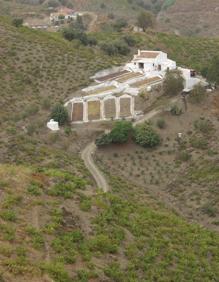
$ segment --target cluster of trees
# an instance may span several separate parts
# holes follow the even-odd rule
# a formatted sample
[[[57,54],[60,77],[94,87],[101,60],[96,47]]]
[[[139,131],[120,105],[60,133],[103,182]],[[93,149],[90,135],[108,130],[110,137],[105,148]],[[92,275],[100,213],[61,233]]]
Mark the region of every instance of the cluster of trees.
[[[76,21],[67,28],[65,28],[62,30],[62,34],[65,39],[69,41],[75,40],[79,40],[83,45],[96,45],[97,43],[97,42],[96,38],[85,33],[86,28],[85,28],[82,17],[78,15]]]
[[[150,122],[146,122],[137,126],[133,127],[131,122],[127,121],[120,121],[116,122],[113,128],[110,133],[106,134],[104,134],[96,139],[96,143],[97,147],[104,146],[111,144],[120,144],[127,143],[129,139],[133,139],[135,143],[143,147],[147,147],[152,148],[160,144],[161,140],[159,135],[158,134],[154,129],[151,123]]]

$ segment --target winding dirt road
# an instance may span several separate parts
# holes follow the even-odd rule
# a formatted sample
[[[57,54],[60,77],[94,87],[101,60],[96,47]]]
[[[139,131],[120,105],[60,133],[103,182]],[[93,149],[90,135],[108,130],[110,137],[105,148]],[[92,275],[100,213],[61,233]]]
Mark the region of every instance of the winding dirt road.
[[[103,190],[103,192],[107,192],[109,191],[109,187],[106,179],[102,172],[99,169],[96,165],[93,158],[93,154],[94,154],[97,148],[94,142],[92,142],[88,144],[82,152],[81,155],[83,162],[84,160],[85,165],[93,177],[97,185],[97,187]]]

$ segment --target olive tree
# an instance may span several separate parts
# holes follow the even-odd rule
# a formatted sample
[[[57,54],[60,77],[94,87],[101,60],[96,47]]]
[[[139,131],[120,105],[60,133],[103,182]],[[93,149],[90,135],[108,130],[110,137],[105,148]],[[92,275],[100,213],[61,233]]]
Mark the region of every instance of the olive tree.
[[[181,72],[178,70],[171,70],[166,73],[165,78],[163,84],[163,88],[164,94],[171,96],[174,96],[180,94],[180,93],[184,88],[184,79]]]

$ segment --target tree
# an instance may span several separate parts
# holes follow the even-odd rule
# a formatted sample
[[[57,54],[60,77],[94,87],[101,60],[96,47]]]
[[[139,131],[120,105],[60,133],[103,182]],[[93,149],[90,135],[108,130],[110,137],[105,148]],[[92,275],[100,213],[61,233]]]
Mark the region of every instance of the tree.
[[[74,27],[76,29],[80,31],[85,31],[85,26],[84,25],[82,16],[80,16],[78,15],[75,22]]]
[[[216,86],[219,85],[219,56],[215,56],[217,57],[214,57],[207,71],[207,78],[211,83],[215,83]]]
[[[116,21],[113,25],[113,27],[116,31],[120,32],[123,28],[127,27],[128,24],[126,20],[122,18],[117,20]]]
[[[149,13],[151,12],[144,11],[140,13],[137,19],[137,25],[143,29],[144,31],[149,28],[152,28],[154,26],[154,22],[155,22],[153,14]]]
[[[23,24],[23,19],[21,18],[15,18],[12,20],[12,24],[16,27],[21,27]]]
[[[190,92],[189,99],[192,103],[200,103],[204,100],[206,92],[205,88],[200,84],[196,84],[198,85],[195,85],[192,91]]]
[[[135,127],[134,132],[134,139],[137,144],[143,147],[147,147],[151,148],[156,146],[160,144],[161,140],[157,132],[152,128],[151,123],[147,122],[143,123],[145,124],[138,125]]]
[[[51,118],[58,122],[59,122],[60,125],[64,125],[64,124],[68,123],[69,119],[67,110],[62,104],[59,104],[55,105],[53,109],[52,108]]]
[[[119,121],[117,122],[116,122],[111,132],[110,133],[110,137],[112,141],[112,143],[126,143],[128,141],[129,137],[131,134],[133,129],[132,124],[131,122],[127,121]]]
[[[96,139],[95,143],[97,147],[105,146],[110,144],[112,143],[112,139],[110,135],[111,134],[104,134],[102,135]]]
[[[172,70],[167,72],[164,80],[163,85],[164,94],[172,96],[178,95],[184,88],[184,79],[182,76],[181,72],[178,70]]]

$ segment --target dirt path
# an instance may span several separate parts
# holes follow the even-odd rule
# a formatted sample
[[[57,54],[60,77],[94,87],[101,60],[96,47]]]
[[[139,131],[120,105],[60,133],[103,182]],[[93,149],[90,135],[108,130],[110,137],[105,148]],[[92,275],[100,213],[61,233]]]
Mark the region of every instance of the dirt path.
[[[98,187],[99,188],[100,188],[105,192],[109,191],[109,187],[106,179],[102,172],[99,169],[95,164],[93,157],[94,154],[96,150],[96,146],[94,142],[92,142],[87,145],[83,151],[82,150],[81,156],[85,164],[85,165],[90,172],[94,179]]]

